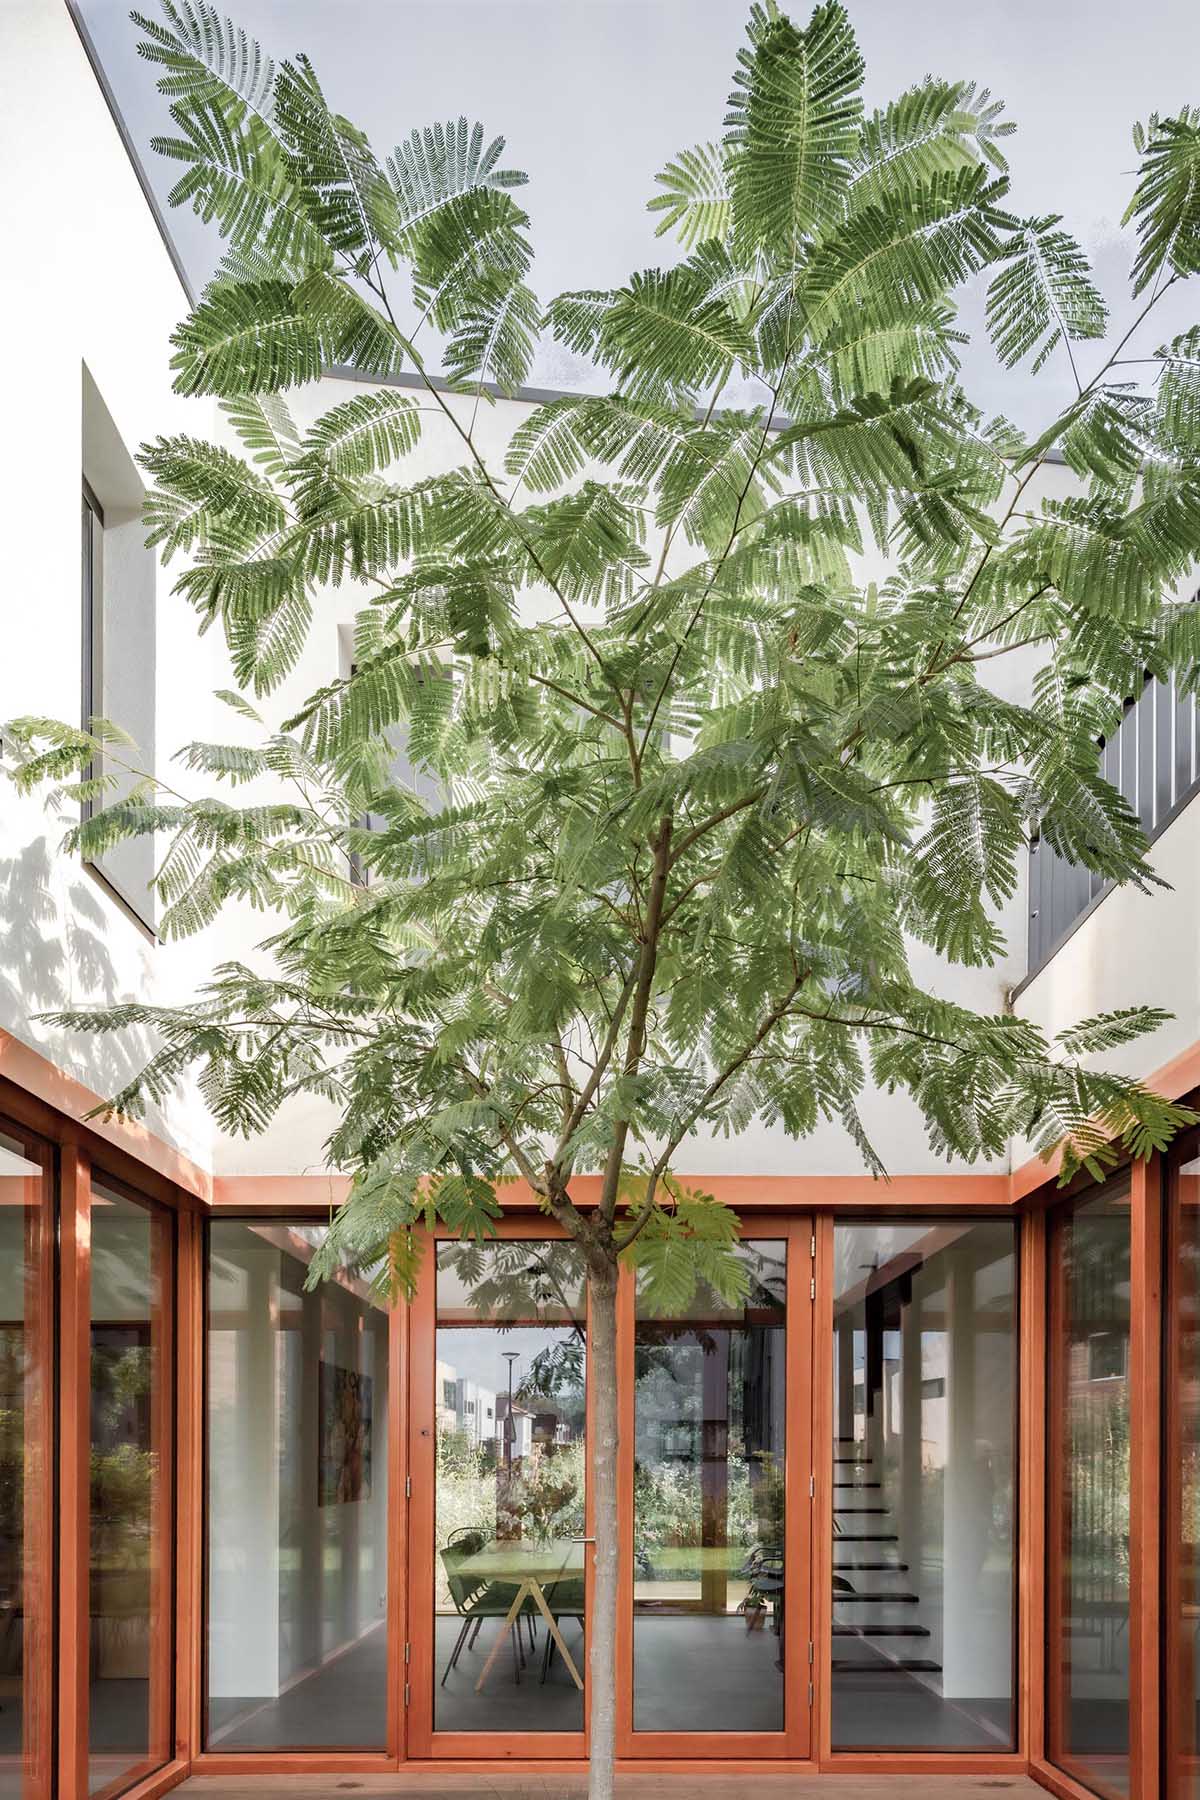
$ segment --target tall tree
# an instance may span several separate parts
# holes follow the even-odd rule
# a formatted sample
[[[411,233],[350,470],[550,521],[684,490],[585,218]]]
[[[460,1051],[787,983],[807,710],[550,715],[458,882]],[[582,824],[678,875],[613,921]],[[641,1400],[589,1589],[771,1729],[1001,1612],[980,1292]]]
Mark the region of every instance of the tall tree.
[[[259,1134],[290,1095],[323,1095],[338,1109],[328,1162],[354,1176],[317,1268],[348,1251],[399,1292],[414,1284],[421,1224],[486,1238],[515,1179],[582,1249],[590,1293],[596,1558],[590,1634],[592,1796],[612,1791],[617,1557],[615,1298],[619,1265],[634,1263],[653,1305],[683,1307],[699,1278],[736,1294],[735,1217],[672,1173],[692,1134],[778,1126],[796,1139],[840,1120],[871,1170],[884,1172],[855,1106],[868,1082],[912,1097],[940,1155],[1001,1157],[1015,1136],[1063,1153],[1063,1176],[1163,1145],[1186,1113],[1094,1060],[1162,1018],[1145,1008],[1088,1020],[1052,1039],[1009,1011],[985,1017],[913,978],[909,945],[932,945],[948,966],[994,964],[1029,834],[1114,882],[1153,883],[1139,820],[1099,772],[1096,745],[1148,674],[1195,677],[1200,608],[1172,601],[1200,546],[1200,328],[1163,347],[1146,387],[1123,384],[1119,348],[1085,381],[1079,360],[1106,332],[1106,310],[1081,251],[1057,219],[1007,213],[1001,107],[973,83],[932,79],[869,113],[851,20],[834,2],[799,27],[770,4],[753,6],[721,140],[686,151],[663,170],[653,207],[682,248],[614,290],[563,293],[543,312],[528,284],[533,252],[501,141],[462,121],[411,133],[385,161],[329,103],[307,58],[275,64],[202,0],[162,0],[161,19],[137,19],[175,124],[156,148],[181,166],[172,202],[190,205],[227,240],[220,272],[174,337],[177,391],[220,400],[226,441],[176,435],[145,446],[152,542],[187,559],[175,591],[226,638],[238,686],[236,743],[190,743],[179,759],[203,792],[188,798],[150,777],[118,798],[113,732],[18,720],[19,782],[99,802],[67,841],[93,857],[129,834],[160,833],[164,935],[201,931],[228,905],[261,908],[271,921],[256,964],[222,963],[193,1004],[56,1014],[59,1024],[112,1031],[149,1026],[162,1046],[111,1105],[128,1113],[165,1096],[192,1065],[222,1127]],[[1200,266],[1200,117],[1189,112],[1145,127],[1133,200],[1141,313]],[[980,413],[960,388],[953,290],[988,268],[991,336],[1007,365],[1068,358],[1076,397],[1033,443]],[[541,330],[593,362],[601,391],[536,405],[490,462],[476,434],[480,408],[523,382]],[[290,677],[330,585],[360,592],[353,673],[296,700],[277,730],[254,707]],[[282,396],[337,364],[370,382],[299,430]],[[1034,645],[1038,665],[1026,705],[999,695],[991,660]],[[1037,498],[1036,476],[1053,453],[1079,477],[1071,498]],[[434,442],[441,472],[404,478],[421,441]],[[393,775],[401,739],[425,794]],[[880,583],[860,579],[865,554],[887,568]]]

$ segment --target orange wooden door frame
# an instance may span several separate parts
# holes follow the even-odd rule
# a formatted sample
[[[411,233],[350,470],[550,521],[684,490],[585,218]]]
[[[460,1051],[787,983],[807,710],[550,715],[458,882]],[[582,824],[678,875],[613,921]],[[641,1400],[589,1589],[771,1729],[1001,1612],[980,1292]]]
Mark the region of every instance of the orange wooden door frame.
[[[57,1494],[58,1580],[57,1684],[58,1704],[58,1800],[87,1800],[89,1789],[91,1337],[92,1160],[89,1152],[69,1125],[59,1139],[58,1469]],[[159,1346],[161,1361],[152,1406],[152,1432],[160,1456],[152,1482],[152,1525],[158,1552],[151,1579],[150,1656],[151,1686],[149,1755],[112,1784],[114,1792],[148,1797],[180,1780],[187,1768],[172,1721],[180,1690],[175,1655],[178,1624],[174,1599],[176,1534],[196,1521],[200,1495],[179,1490],[174,1445],[179,1372],[175,1352],[174,1210],[106,1174],[102,1179],[129,1192],[151,1215],[157,1290],[153,1300],[152,1341]]]
[[[323,1225],[329,1221],[329,1203],[314,1200],[303,1204],[240,1205],[180,1217],[179,1306],[179,1393],[178,1482],[180,1517],[189,1523],[179,1543],[176,1609],[180,1636],[177,1687],[178,1780],[187,1775],[268,1779],[285,1775],[380,1775],[395,1772],[405,1760],[406,1743],[408,1500],[408,1418],[407,1391],[409,1307],[398,1301],[388,1309],[385,1467],[388,1482],[385,1628],[387,1672],[385,1742],[383,1749],[279,1747],[264,1750],[205,1748],[207,1594],[205,1590],[208,1522],[206,1424],[208,1301],[208,1228],[214,1221],[259,1226]],[[158,1786],[144,1783],[119,1800],[157,1800]],[[185,1329],[193,1347],[190,1359],[184,1358]]]
[[[1129,1792],[1140,1800],[1152,1800],[1158,1792],[1160,1752],[1160,1470],[1163,1334],[1163,1243],[1162,1164],[1157,1157],[1132,1163],[1128,1171],[1130,1206],[1130,1287],[1129,1698]],[[1088,1187],[1050,1208],[1047,1217],[1047,1382],[1045,1400],[1046,1481],[1045,1485],[1044,1722],[1042,1740],[1029,1743],[1030,1771],[1054,1792],[1107,1794],[1118,1800],[1123,1788],[1117,1778],[1107,1789],[1096,1773],[1073,1760],[1062,1735],[1068,1701],[1066,1652],[1060,1626],[1069,1602],[1070,1516],[1064,1441],[1068,1372],[1064,1353],[1067,1303],[1061,1234],[1076,1207],[1104,1190]]]
[[[618,1617],[618,1753],[621,1759],[667,1761],[805,1761],[812,1752],[813,1624],[812,1620],[813,1350],[814,1227],[811,1217],[740,1214],[741,1237],[752,1240],[787,1242],[785,1369],[785,1565],[787,1572],[784,1730],[778,1733],[635,1731],[632,1716],[634,1689],[634,1572],[635,1370],[635,1285],[631,1270],[623,1270],[619,1303],[619,1393],[620,1415],[619,1480],[621,1547],[621,1599]]]
[[[65,1499],[67,1421],[76,1457],[72,1471],[70,1532],[81,1572],[73,1590],[73,1614],[63,1611],[59,1642],[71,1630],[77,1639],[70,1670],[80,1738],[72,1762],[77,1788],[66,1787],[62,1796],[83,1800],[89,1794],[89,1671],[90,1649],[91,1264],[94,1188],[101,1185],[147,1212],[150,1226],[150,1328],[153,1359],[150,1416],[152,1454],[148,1623],[148,1739],[145,1756],[92,1795],[91,1800],[113,1800],[155,1777],[173,1761],[175,1753],[176,1629],[175,1589],[177,1498],[175,1438],[176,1363],[175,1344],[177,1214],[173,1209],[88,1161],[85,1174],[75,1182],[73,1294],[70,1319],[72,1381],[67,1385],[67,1346],[64,1338],[61,1408]],[[64,1326],[67,1320],[64,1261]]]
[[[815,1674],[816,1764],[822,1772],[850,1775],[1015,1775],[1026,1771],[1026,1577],[1032,1545],[1026,1536],[1026,1483],[1041,1479],[1037,1460],[1026,1463],[1026,1446],[1044,1427],[1037,1373],[1044,1358],[1044,1344],[1034,1336],[1044,1321],[1044,1309],[1027,1283],[1030,1258],[1042,1241],[1040,1222],[992,1210],[989,1216],[1015,1223],[1016,1343],[1017,1390],[1014,1445],[1018,1472],[1017,1517],[1014,1541],[1014,1614],[1013,1665],[1016,1747],[1009,1750],[869,1748],[832,1748],[832,1586],[825,1576],[832,1568],[834,1554],[831,1451],[834,1440],[834,1234],[836,1225],[902,1219],[938,1224],[949,1211],[883,1202],[876,1205],[870,1218],[838,1210],[821,1213],[815,1221],[816,1270],[815,1343],[813,1360],[815,1488],[813,1535]],[[983,1216],[978,1210],[963,1207],[957,1216],[969,1221]],[[1040,1611],[1035,1604],[1032,1616],[1040,1621]],[[1040,1592],[1040,1570],[1034,1590]]]
[[[55,1478],[54,1405],[55,1377],[54,1306],[55,1296],[55,1162],[53,1145],[19,1123],[2,1118],[0,1129],[20,1145],[20,1154],[40,1167],[40,1175],[5,1177],[5,1185],[21,1183],[23,1257],[19,1365],[23,1412],[22,1565],[17,1577],[20,1585],[22,1665],[20,1746],[9,1762],[19,1765],[18,1783],[26,1800],[49,1800],[53,1789],[54,1732]]]
[[[409,1466],[412,1490],[408,1511],[408,1666],[401,1678],[407,1690],[407,1758],[467,1762],[573,1762],[586,1757],[586,1677],[583,1732],[456,1732],[435,1730],[434,1714],[437,1680],[434,1616],[436,1560],[436,1274],[435,1243],[455,1236],[440,1226],[434,1233],[421,1231],[422,1261],[417,1291],[408,1309],[409,1354],[408,1363]],[[536,1214],[532,1216],[508,1216],[496,1222],[500,1238],[534,1241],[562,1239],[567,1235],[556,1223]],[[585,1531],[592,1535],[590,1490],[585,1497]],[[590,1611],[592,1573],[588,1559],[585,1613]],[[591,1440],[591,1383],[587,1391],[587,1441]]]
[[[61,1148],[60,1179],[59,1528],[58,1791],[63,1800],[83,1800],[88,1791],[89,1567],[90,1369],[90,1278],[91,1170],[89,1157],[76,1143],[66,1143]]]
[[[1159,1156],[1136,1162],[1132,1169],[1132,1315],[1130,1361],[1131,1403],[1130,1581],[1131,1733],[1131,1792],[1149,1799],[1160,1792],[1161,1503],[1160,1498],[1163,1335],[1163,1168]]]
[[[1184,1175],[1181,1165],[1200,1152],[1200,1134],[1192,1132],[1171,1147],[1164,1200],[1165,1271],[1162,1442],[1163,1494],[1162,1517],[1163,1608],[1161,1673],[1162,1741],[1162,1790],[1168,1800],[1185,1800],[1194,1789],[1197,1766],[1196,1687],[1196,1653],[1193,1629],[1185,1623],[1185,1608],[1194,1602],[1197,1575],[1194,1566],[1185,1566],[1183,1548],[1186,1537],[1182,1472],[1186,1453],[1196,1447],[1185,1431],[1181,1396],[1185,1382],[1196,1381],[1195,1363],[1186,1361],[1182,1322],[1185,1303],[1194,1307],[1199,1297],[1196,1268],[1185,1286],[1183,1249],[1195,1230],[1200,1183],[1196,1175]],[[1187,1340],[1187,1349],[1195,1356],[1198,1327],[1193,1319]]]

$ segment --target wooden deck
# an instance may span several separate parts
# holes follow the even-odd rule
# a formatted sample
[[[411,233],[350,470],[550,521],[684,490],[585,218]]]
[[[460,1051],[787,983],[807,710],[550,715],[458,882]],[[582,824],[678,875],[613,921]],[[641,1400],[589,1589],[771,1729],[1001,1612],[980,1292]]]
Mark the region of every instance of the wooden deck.
[[[360,1794],[363,1800],[534,1800],[580,1800],[587,1794],[584,1774],[544,1772],[522,1774],[500,1770],[470,1774],[411,1768],[402,1774],[192,1776],[173,1791],[182,1800],[296,1800],[297,1795],[341,1800],[341,1795]],[[1045,1800],[1046,1790],[1024,1776],[971,1774],[922,1775],[815,1775],[771,1774],[764,1769],[753,1776],[754,1793],[772,1800],[930,1800],[931,1792],[941,1800],[998,1800],[998,1790],[1004,1790],[1004,1800]],[[617,1785],[622,1800],[746,1800],[746,1774],[638,1774],[619,1775]]]

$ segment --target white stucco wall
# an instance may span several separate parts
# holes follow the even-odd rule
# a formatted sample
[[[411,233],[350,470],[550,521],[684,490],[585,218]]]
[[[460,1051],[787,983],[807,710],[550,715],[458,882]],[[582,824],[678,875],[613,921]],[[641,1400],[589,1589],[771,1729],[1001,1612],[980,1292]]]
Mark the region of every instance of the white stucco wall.
[[[1169,887],[1144,893],[1130,885],[1109,891],[1017,998],[1017,1011],[1051,1033],[1104,1010],[1140,1005],[1159,1006],[1173,1015],[1170,1021],[1149,1035],[1105,1055],[1102,1065],[1127,1074],[1148,1076],[1196,1043],[1200,1035],[1200,804],[1193,799],[1153,843],[1150,861]]]
[[[79,721],[81,668],[80,478],[84,466],[83,397],[86,368],[126,450],[198,416],[170,393],[168,336],[188,304],[63,0],[6,0],[0,9],[0,226],[7,249],[0,263],[0,326],[6,345],[0,510],[4,548],[0,719],[27,713]],[[147,1045],[53,1033],[32,1016],[40,1010],[134,997],[161,999],[184,995],[194,986],[199,947],[157,948],[77,860],[58,853],[64,824],[48,817],[39,797],[19,801],[7,780],[0,783],[0,1025],[102,1095],[119,1086]],[[205,733],[211,657],[178,607],[162,605],[160,575],[156,658],[144,669],[113,670],[113,689],[136,702],[140,683],[155,681],[160,769],[185,735]],[[203,1163],[210,1161],[210,1126],[202,1110],[186,1095],[147,1121],[163,1136]],[[114,552],[111,579],[122,579]]]

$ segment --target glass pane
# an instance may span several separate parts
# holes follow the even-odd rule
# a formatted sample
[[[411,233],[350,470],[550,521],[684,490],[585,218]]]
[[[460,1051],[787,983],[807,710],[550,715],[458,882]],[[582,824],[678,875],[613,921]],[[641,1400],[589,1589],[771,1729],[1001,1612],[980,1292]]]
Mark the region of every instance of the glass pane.
[[[1176,1482],[1166,1513],[1173,1531],[1165,1546],[1168,1576],[1166,1588],[1167,1790],[1172,1800],[1200,1800],[1200,1436],[1200,1159],[1190,1159],[1178,1171],[1173,1189],[1172,1264],[1169,1290],[1171,1341],[1167,1391],[1167,1469]]]
[[[48,1152],[19,1135],[0,1131],[0,1695],[0,1794],[6,1799],[49,1792],[50,1652],[49,1596],[53,1549],[48,1467],[50,1449],[49,1288],[52,1200]]]
[[[1006,1220],[837,1224],[835,1231],[834,1355],[832,1732],[834,1748],[1010,1749],[1013,1745],[1016,1301],[1015,1226]]]
[[[702,1287],[684,1317],[666,1319],[638,1310],[635,1341],[634,1722],[636,1730],[668,1732],[781,1732],[784,1728],[784,1610],[786,1241],[753,1241],[739,1246],[752,1285],[744,1305],[733,1307]]]
[[[324,1238],[326,1227],[299,1223],[214,1220],[208,1230],[208,1510],[207,1747],[224,1751],[315,1748],[384,1749],[387,1733],[388,1316],[366,1280],[347,1271],[310,1292],[305,1285],[313,1250]]]
[[[577,1247],[564,1241],[504,1241],[481,1245],[443,1242],[437,1249],[436,1427],[435,1729],[440,1731],[577,1732],[583,1729],[585,1570],[582,1536],[585,1527],[586,1308],[583,1266]]]
[[[173,1220],[93,1180],[91,1254],[91,1376],[89,1792],[114,1793],[167,1760],[170,1753],[171,1617],[169,1515],[170,1454],[169,1395],[171,1372],[165,1352]]]
[[[1131,1232],[1128,1187],[1124,1183],[1075,1205],[1054,1220],[1051,1239],[1051,1346],[1050,1447],[1048,1740],[1050,1757],[1091,1787],[1119,1794],[1129,1792],[1129,1380]]]

